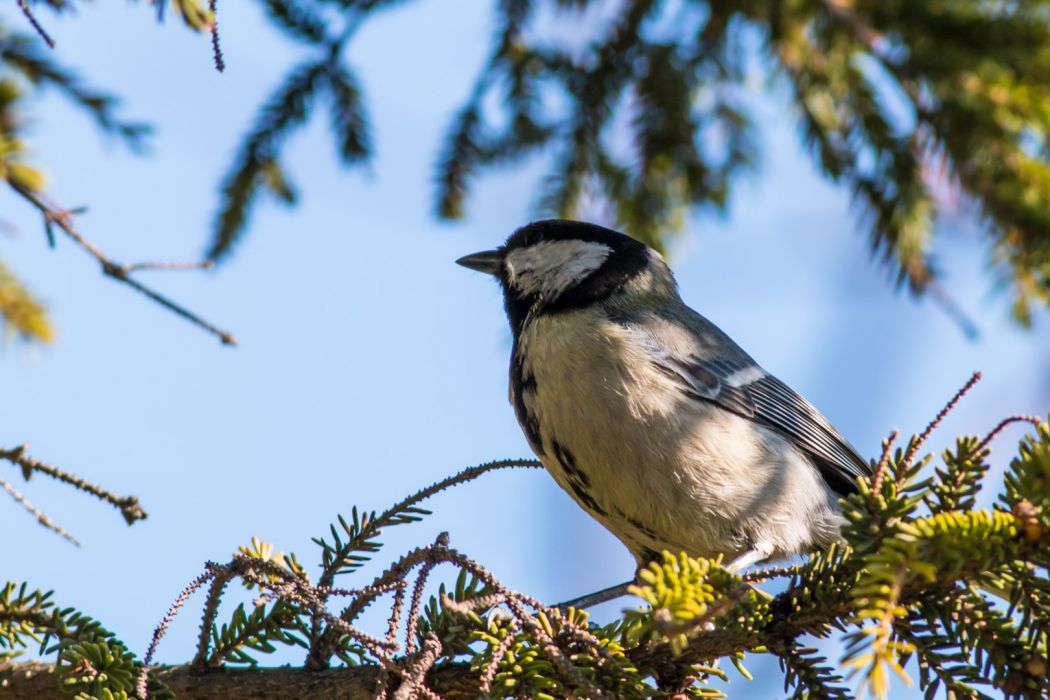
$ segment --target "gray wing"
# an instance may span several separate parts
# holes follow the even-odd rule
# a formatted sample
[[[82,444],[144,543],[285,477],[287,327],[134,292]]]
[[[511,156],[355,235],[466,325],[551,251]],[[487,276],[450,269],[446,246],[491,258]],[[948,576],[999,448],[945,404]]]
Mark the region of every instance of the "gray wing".
[[[703,333],[698,336],[695,328],[689,331],[697,341],[691,353],[678,341],[669,347],[648,333],[645,341],[657,369],[675,381],[683,392],[692,398],[715,403],[723,408],[778,432],[812,459],[830,488],[842,496],[856,491],[855,481],[858,476],[871,475],[871,467],[815,407],[777,378],[765,372],[731,340],[709,322],[698,316]],[[673,334],[680,341],[682,331],[688,330],[679,321]]]

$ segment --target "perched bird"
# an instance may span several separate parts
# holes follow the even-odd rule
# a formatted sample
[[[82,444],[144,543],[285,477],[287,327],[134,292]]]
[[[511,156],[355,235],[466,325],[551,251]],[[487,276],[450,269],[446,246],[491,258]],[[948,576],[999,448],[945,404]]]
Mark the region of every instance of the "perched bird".
[[[871,473],[871,467],[808,401],[765,371],[720,329],[682,302],[672,273],[658,252],[627,236],[590,223],[546,219],[520,228],[499,248],[462,257],[456,263],[498,278],[513,336],[509,397],[531,448],[560,485],[582,507],[624,543],[642,566],[665,550],[705,557],[724,556],[733,570],[822,548],[839,539],[843,522],[836,499],[855,490],[855,477]]]

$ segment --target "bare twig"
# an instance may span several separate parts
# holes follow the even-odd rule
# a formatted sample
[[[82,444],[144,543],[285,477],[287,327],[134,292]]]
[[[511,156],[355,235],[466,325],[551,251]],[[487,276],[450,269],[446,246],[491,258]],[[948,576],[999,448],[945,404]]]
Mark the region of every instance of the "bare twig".
[[[237,340],[231,333],[216,326],[188,309],[133,278],[130,273],[137,269],[135,265],[122,265],[115,262],[102,252],[98,247],[76,230],[74,226],[72,212],[61,208],[48,201],[41,195],[19,184],[8,181],[9,186],[40,211],[44,218],[46,229],[51,230],[49,225],[56,225],[70,238],[97,260],[101,266],[103,274],[125,284],[169,310],[219,338],[224,345],[237,345]],[[157,263],[151,263],[150,267],[156,267]]]
[[[420,650],[406,667],[401,685],[394,694],[394,700],[410,700],[417,697],[435,699],[441,697],[425,686],[426,676],[442,653],[442,644],[436,635],[429,633],[424,641]]]
[[[206,638],[214,626],[223,589],[234,577],[259,586],[269,600],[275,597],[297,604],[302,614],[323,620],[328,626],[325,640],[347,636],[360,643],[379,663],[381,670],[375,675],[377,696],[386,697],[390,671],[400,676],[402,686],[426,697],[438,697],[433,691],[421,685],[440,652],[430,637],[418,651],[407,650],[403,662],[396,663],[393,655],[399,651],[396,633],[404,617],[407,580],[413,570],[420,567],[409,608],[410,615],[417,615],[426,578],[435,565],[448,562],[466,571],[496,593],[492,603],[506,606],[518,624],[526,628],[561,675],[587,697],[601,697],[601,691],[582,675],[549,631],[550,625],[528,612],[527,607],[536,610],[538,617],[560,621],[556,635],[564,642],[580,642],[589,646],[603,662],[610,657],[591,632],[574,625],[556,610],[545,607],[535,599],[507,589],[492,573],[464,555],[448,547],[448,534],[442,533],[432,545],[415,549],[404,555],[362,590],[338,592],[357,595],[338,617],[326,610],[326,601],[337,589],[311,585],[306,579],[271,561],[239,556],[224,565],[208,564],[208,570],[185,590],[155,633],[149,658],[171,617],[188,595],[209,580],[211,584],[201,626],[201,638],[193,665],[201,671],[209,670]],[[360,613],[380,596],[392,590],[396,591],[386,639],[382,640],[361,632],[353,626]],[[326,645],[322,654],[329,654],[335,649]],[[411,640],[413,624],[407,626]]]
[[[191,595],[205,584],[212,581],[202,621],[197,654],[192,664],[198,671],[207,670],[208,637],[216,616],[223,589],[234,578],[238,577],[264,588],[267,599],[280,598],[292,601],[311,613],[318,615],[341,633],[350,636],[359,642],[381,661],[388,661],[393,650],[382,641],[353,628],[325,610],[324,601],[327,595],[348,594],[367,594],[374,595],[405,586],[403,581],[396,586],[387,586],[381,591],[375,591],[370,588],[358,591],[339,589],[324,589],[313,587],[290,571],[271,561],[238,556],[223,566],[208,562],[205,571],[182,591],[154,631],[138,680],[137,691],[140,698],[147,698],[146,687],[150,664],[158,646],[172,620]]]
[[[920,448],[948,414],[982,377],[980,372],[975,371],[964,385],[941,410],[920,435],[909,447],[904,456],[902,464],[907,465],[911,463]]]
[[[898,429],[893,429],[890,434],[883,443],[883,450],[878,464],[873,474],[871,482],[871,497],[873,501],[881,494],[882,489],[882,485],[892,452],[893,446],[899,435]]]
[[[190,665],[202,672],[206,670],[208,665],[208,652],[210,648],[211,633],[218,611],[222,596],[231,580],[236,577],[235,559],[228,565],[218,565],[213,562],[205,562],[206,571],[211,573],[211,582],[204,608],[198,639],[197,652]]]
[[[1038,427],[1042,422],[1041,418],[1035,416],[1021,415],[1014,415],[1003,420],[984,437],[974,454],[979,454],[985,450],[989,445],[1005,428],[1014,423],[1021,422],[1026,422]]]
[[[426,499],[446,489],[473,480],[486,473],[500,469],[520,467],[529,468],[542,468],[542,464],[536,460],[524,459],[503,459],[470,467],[433,484],[398,502],[373,520],[368,532],[375,532],[384,527],[398,514]],[[341,550],[333,558],[333,566],[323,572],[319,580],[319,586],[331,586],[345,555]],[[346,543],[343,549],[349,552],[356,545],[355,540]]]
[[[799,565],[784,565],[748,572],[741,576],[741,580],[750,583],[761,582],[769,579],[795,575],[803,568]]]
[[[24,478],[28,481],[34,472],[39,472],[57,480],[72,485],[77,489],[93,495],[118,508],[129,525],[146,518],[147,514],[142,508],[135,496],[120,497],[112,492],[95,485],[77,476],[42,462],[26,454],[27,444],[7,450],[0,449],[0,459],[5,459],[20,467]]]
[[[214,262],[210,260],[190,262],[147,262],[124,265],[122,268],[126,274],[142,270],[209,270],[214,268]]]
[[[412,653],[415,649],[415,639],[424,590],[429,574],[436,565],[436,562],[427,562],[420,569],[414,586],[408,613],[406,635],[406,653]]]
[[[58,534],[77,547],[82,546],[76,538],[28,501],[22,494],[11,486],[6,480],[0,479],[0,486],[18,503],[36,518],[40,524]]]
[[[149,642],[149,647],[146,651],[146,655],[143,659],[143,679],[145,679],[145,667],[153,662],[153,655],[156,651],[156,645],[160,644],[163,637],[168,630],[168,626],[192,595],[210,580],[215,577],[214,569],[209,569],[202,574],[193,579],[190,583],[175,599],[161,623],[157,625]],[[145,685],[142,685],[139,693],[140,697],[146,698]]]
[[[37,33],[52,50],[55,46],[54,40],[42,26],[37,19],[30,8],[27,0],[18,0],[18,4],[23,14]]]
[[[558,646],[554,640],[537,620],[525,610],[521,599],[516,596],[508,596],[506,603],[518,619],[537,641],[547,657],[561,673],[564,677],[571,679],[584,697],[597,698],[603,698],[603,694],[591,681],[587,679]]]
[[[457,485],[471,481],[486,473],[497,470],[511,468],[543,468],[542,463],[537,460],[519,458],[498,460],[467,468],[451,476],[437,482],[404,499],[386,511],[377,521],[382,521],[391,514],[400,512],[440,492]]]
[[[320,587],[330,587],[347,555],[367,539],[392,522],[400,513],[426,499],[450,487],[470,481],[490,471],[515,467],[542,468],[542,464],[536,460],[524,459],[503,459],[471,467],[431,485],[402,500],[370,521],[369,527],[363,530],[359,536],[345,543],[332,557],[332,565],[325,568],[318,582]],[[331,630],[322,632],[317,620],[311,622],[311,643],[307,666],[317,669],[326,667],[335,641]],[[353,601],[343,612],[343,619],[350,621],[374,601],[375,596],[361,596]],[[390,569],[384,574],[388,578],[378,577],[372,586],[388,583],[403,576],[409,569],[405,569],[396,576]],[[406,567],[408,555],[398,564]],[[417,559],[409,568],[419,563]]]
[[[518,624],[516,620],[512,619],[506,634],[492,651],[491,657],[485,666],[480,679],[479,693],[484,697],[488,697],[491,692],[491,687],[499,668],[500,663],[514,642],[518,628]]]
[[[218,72],[223,72],[225,68],[225,64],[223,55],[220,44],[217,14],[217,0],[209,0],[209,6],[212,16],[210,31],[213,54],[213,58],[215,67]]]

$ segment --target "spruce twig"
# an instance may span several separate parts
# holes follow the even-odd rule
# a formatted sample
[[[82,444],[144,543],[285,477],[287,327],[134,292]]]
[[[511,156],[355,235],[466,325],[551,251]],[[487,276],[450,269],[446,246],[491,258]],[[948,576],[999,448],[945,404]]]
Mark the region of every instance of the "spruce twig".
[[[934,431],[957,404],[982,378],[981,372],[975,371],[967,382],[956,393],[926,427],[916,440],[909,445],[902,461],[903,465],[910,465],[918,451]]]
[[[20,467],[24,478],[28,481],[34,473],[39,472],[64,483],[70,484],[75,488],[90,494],[118,508],[126,521],[130,525],[147,517],[147,513],[143,510],[136,496],[119,497],[112,492],[91,483],[75,475],[57,468],[27,455],[28,444],[24,444],[7,450],[0,449],[0,459],[4,459]]]
[[[974,453],[979,454],[984,451],[997,436],[1006,428],[1015,423],[1021,422],[1025,422],[1037,427],[1043,423],[1042,419],[1036,416],[1022,415],[1013,415],[1004,419],[987,434],[981,441]]]
[[[878,464],[872,476],[871,483],[871,493],[872,499],[878,498],[882,491],[882,485],[892,452],[892,448],[900,432],[895,428],[884,441],[882,453]]]

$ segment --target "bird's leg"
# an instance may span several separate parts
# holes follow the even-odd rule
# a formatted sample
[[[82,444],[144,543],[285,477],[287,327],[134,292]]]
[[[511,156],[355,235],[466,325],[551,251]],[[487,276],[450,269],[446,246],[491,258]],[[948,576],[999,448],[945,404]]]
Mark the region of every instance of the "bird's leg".
[[[561,603],[555,606],[564,612],[567,608],[585,609],[621,597],[628,594],[628,587],[636,582],[632,580],[586,595]]]
[[[583,596],[563,602],[554,606],[564,611],[568,608],[586,609],[611,600],[627,595],[629,586],[633,585],[636,581],[632,580]],[[758,542],[731,562],[725,568],[729,571],[735,573],[739,572],[754,564],[767,560],[773,554],[774,546],[769,542]]]
[[[774,548],[772,544],[767,542],[759,542],[753,544],[749,549],[729,563],[725,568],[732,573],[737,573],[752,565],[766,560],[772,555]]]

